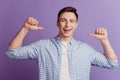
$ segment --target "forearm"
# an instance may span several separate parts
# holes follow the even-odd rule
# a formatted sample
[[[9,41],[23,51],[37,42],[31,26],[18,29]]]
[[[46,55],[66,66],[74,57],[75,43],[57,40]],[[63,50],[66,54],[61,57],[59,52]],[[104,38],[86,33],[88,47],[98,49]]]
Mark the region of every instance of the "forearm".
[[[103,47],[105,56],[112,60],[116,60],[117,58],[117,57],[110,43],[108,39],[106,38],[107,39],[100,40]]]
[[[38,22],[35,18],[31,17],[30,17],[28,18],[27,18],[23,26],[20,30],[15,36],[12,40],[9,45],[9,47],[13,49],[18,48],[22,45],[23,41],[29,30],[43,30],[43,27],[38,27]]]
[[[12,40],[9,45],[9,47],[13,49],[18,48],[21,46],[25,37],[28,32],[28,31],[29,30],[24,27],[23,26],[20,30],[15,36]]]

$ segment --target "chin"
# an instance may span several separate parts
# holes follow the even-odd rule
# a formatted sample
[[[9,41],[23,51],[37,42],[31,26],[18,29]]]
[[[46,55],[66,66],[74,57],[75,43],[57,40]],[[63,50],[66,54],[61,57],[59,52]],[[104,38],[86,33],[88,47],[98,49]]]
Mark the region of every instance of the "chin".
[[[73,36],[69,34],[65,34],[64,37],[69,38],[67,37],[71,37]]]

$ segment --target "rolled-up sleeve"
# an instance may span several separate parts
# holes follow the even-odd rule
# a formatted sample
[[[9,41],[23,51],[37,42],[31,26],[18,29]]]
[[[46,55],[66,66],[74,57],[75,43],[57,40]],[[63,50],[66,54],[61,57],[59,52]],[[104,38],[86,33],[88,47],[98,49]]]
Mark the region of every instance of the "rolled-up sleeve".
[[[115,67],[119,66],[118,65],[118,60],[112,60],[108,58],[107,59],[109,63],[110,67],[110,68]]]
[[[118,65],[118,60],[112,60],[108,58],[101,53],[97,51],[94,50],[94,51],[91,56],[91,64],[94,65],[101,67],[107,68],[111,68],[119,66]]]
[[[21,59],[37,59],[38,57],[39,52],[40,53],[39,49],[40,51],[40,45],[41,47],[40,42],[42,41],[38,41],[36,42],[26,46],[21,47],[14,49],[8,48],[7,52],[6,53],[10,58]]]
[[[89,55],[89,59],[91,64],[95,66],[96,66],[107,68],[111,68],[119,66],[118,65],[118,60],[116,59],[117,60],[112,60],[108,58],[103,54],[96,50],[94,48],[87,44],[85,44],[84,47],[86,47],[86,51],[87,50],[89,54],[86,55]]]

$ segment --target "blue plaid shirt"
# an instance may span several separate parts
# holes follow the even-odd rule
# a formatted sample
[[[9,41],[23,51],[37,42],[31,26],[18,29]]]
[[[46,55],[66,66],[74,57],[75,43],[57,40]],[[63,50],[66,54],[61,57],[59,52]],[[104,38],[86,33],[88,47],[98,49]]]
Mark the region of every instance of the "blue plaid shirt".
[[[19,59],[36,59],[38,62],[39,76],[39,80],[58,80],[60,79],[61,61],[61,53],[62,51],[61,42],[59,38],[60,37],[55,37],[55,38],[40,40],[31,44],[30,45],[21,47],[17,49],[11,49],[9,48],[7,52],[7,55],[12,58]],[[97,51],[87,44],[80,41],[77,41],[73,39],[68,43],[68,54],[69,64],[70,76],[71,80],[89,80],[89,77],[91,65],[95,65],[100,67],[109,68],[116,67],[118,65],[118,61],[116,60],[111,60],[105,57],[104,55]]]

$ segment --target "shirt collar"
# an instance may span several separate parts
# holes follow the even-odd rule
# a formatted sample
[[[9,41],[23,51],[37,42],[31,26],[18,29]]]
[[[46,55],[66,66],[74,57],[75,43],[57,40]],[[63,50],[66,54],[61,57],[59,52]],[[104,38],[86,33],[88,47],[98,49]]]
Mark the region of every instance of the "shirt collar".
[[[74,45],[76,41],[73,37],[69,42],[70,45]],[[56,42],[61,43],[60,37],[58,36],[56,36],[55,39]]]

